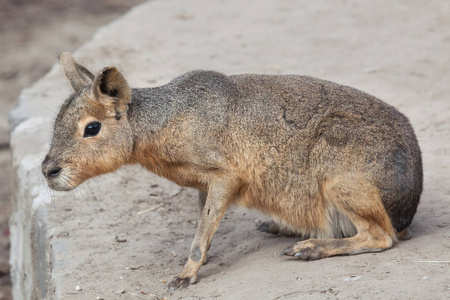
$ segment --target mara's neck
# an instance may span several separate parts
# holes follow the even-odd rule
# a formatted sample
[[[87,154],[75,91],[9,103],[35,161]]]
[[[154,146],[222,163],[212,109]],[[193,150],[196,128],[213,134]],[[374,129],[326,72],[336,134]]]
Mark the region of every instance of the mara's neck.
[[[134,136],[140,138],[150,136],[160,131],[167,122],[168,117],[173,111],[173,99],[174,99],[170,90],[163,86],[164,87],[150,88],[136,88],[132,89],[132,98],[131,102],[128,106],[128,119]]]

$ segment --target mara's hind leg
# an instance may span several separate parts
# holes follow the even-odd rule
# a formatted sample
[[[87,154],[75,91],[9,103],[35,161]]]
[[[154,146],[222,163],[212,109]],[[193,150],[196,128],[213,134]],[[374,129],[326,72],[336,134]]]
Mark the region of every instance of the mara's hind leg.
[[[326,203],[346,216],[354,225],[357,231],[356,235],[352,237],[337,239],[333,238],[327,239],[310,239],[305,241],[301,241],[283,250],[280,254],[284,255],[295,256],[305,260],[312,259],[318,259],[330,256],[382,251],[391,248],[395,240],[395,233],[388,215],[382,204],[377,188],[368,182],[351,176],[337,180],[327,180],[323,181],[320,188],[322,196]]]

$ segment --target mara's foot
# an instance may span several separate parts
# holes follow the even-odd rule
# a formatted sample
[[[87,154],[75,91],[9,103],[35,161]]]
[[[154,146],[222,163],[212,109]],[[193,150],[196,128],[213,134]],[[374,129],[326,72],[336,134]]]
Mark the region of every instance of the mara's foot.
[[[277,235],[288,236],[290,237],[295,236],[299,236],[296,233],[289,229],[280,225],[273,221],[266,221],[257,225],[257,230],[267,233]]]
[[[280,254],[281,255],[294,256],[299,258],[303,260],[314,260],[319,259],[323,257],[323,252],[321,246],[317,243],[314,242],[314,240],[307,240],[305,241],[297,242],[297,243],[284,249]]]
[[[185,288],[188,286],[197,282],[197,278],[190,277],[186,278],[182,278],[178,276],[177,276],[170,282],[167,288],[167,292],[172,293],[176,290]]]

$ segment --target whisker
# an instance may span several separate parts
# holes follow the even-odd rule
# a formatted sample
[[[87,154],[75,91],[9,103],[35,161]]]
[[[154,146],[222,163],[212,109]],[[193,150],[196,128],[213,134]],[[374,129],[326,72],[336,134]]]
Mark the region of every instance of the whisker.
[[[90,182],[86,182],[86,186],[89,190],[91,195],[92,196],[94,201],[98,201],[98,199],[95,193],[91,187],[89,183]]]

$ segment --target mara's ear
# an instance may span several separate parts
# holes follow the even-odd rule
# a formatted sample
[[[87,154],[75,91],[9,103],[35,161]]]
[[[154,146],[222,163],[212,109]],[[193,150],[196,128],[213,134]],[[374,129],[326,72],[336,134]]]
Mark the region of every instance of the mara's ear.
[[[102,104],[106,109],[109,116],[113,116],[117,119],[119,119],[127,113],[127,106],[131,101],[131,89],[122,73],[114,66],[104,68],[94,79],[92,85],[92,94],[95,100]]]
[[[94,76],[88,69],[80,64],[74,59],[70,53],[64,53],[59,56],[59,60],[66,77],[69,81],[71,85],[75,92],[77,92],[93,82]]]

